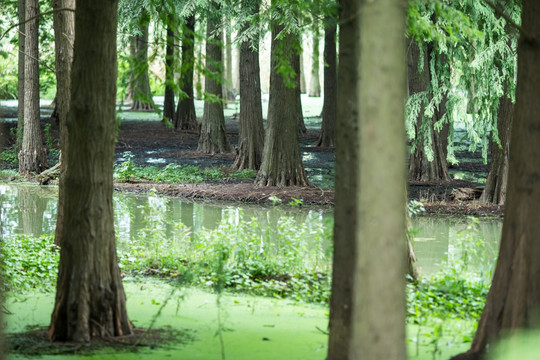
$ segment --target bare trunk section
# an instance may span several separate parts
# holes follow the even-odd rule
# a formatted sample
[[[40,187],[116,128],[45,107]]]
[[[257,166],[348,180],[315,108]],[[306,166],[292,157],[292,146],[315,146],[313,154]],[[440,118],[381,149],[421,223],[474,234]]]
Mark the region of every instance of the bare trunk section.
[[[135,111],[154,111],[154,105],[149,82],[148,63],[148,30],[150,18],[148,14],[143,10],[139,24],[140,35],[135,35],[133,40],[134,42],[134,56],[132,69],[133,73],[133,81],[131,85],[133,100],[132,105],[130,110]]]
[[[353,275],[356,265],[357,227],[358,209],[356,201],[351,201],[351,194],[356,194],[358,190],[358,162],[359,158],[358,127],[357,120],[358,112],[356,95],[357,91],[358,72],[357,65],[356,39],[359,35],[358,28],[358,17],[349,16],[358,12],[358,2],[354,0],[340,0],[340,15],[339,57],[337,91],[337,104],[335,185],[334,243],[331,296],[330,301],[328,355],[326,360],[348,360],[351,349],[352,331],[351,324],[352,312]]]
[[[22,143],[22,133],[24,126],[24,85],[25,77],[24,73],[25,63],[25,30],[25,0],[18,0],[18,19],[19,23],[18,46],[18,121],[16,145],[17,152],[21,149]]]
[[[225,129],[224,113],[223,112],[221,75],[222,53],[219,41],[222,37],[221,32],[219,16],[208,16],[207,23],[206,62],[206,68],[209,73],[205,78],[205,96],[204,111],[199,138],[197,151],[210,154],[232,152],[232,147],[229,142]]]
[[[237,170],[246,169],[251,169],[258,170],[262,162],[262,158],[264,143],[264,130],[262,112],[259,57],[258,48],[259,44],[257,40],[246,40],[241,43],[240,58],[240,126],[238,140],[238,153],[232,168]],[[260,5],[258,0],[253,5],[251,0],[243,0],[242,7],[250,10],[253,15],[258,14]]]
[[[67,121],[70,154],[68,159],[65,181],[64,219],[56,297],[48,334],[51,340],[87,342],[96,337],[107,337],[132,334],[132,326],[127,316],[125,295],[117,262],[112,203],[115,120],[115,106],[117,66],[116,53],[117,1],[95,0],[91,2],[82,1],[77,4],[76,17],[76,34],[72,75],[71,105]]]
[[[24,85],[24,124],[22,146],[18,156],[19,162],[19,174],[27,175],[32,172],[39,173],[48,168],[46,148],[43,143],[42,131],[40,126],[39,85],[39,68],[38,59],[39,55],[38,46],[39,3],[38,0],[26,0],[25,9],[25,19],[36,18],[27,22],[25,28],[26,32],[25,47],[27,56],[25,56]]]
[[[305,72],[304,67],[303,52],[301,52],[300,55],[300,72],[299,70],[300,78],[300,90],[301,94],[305,94],[307,91],[306,92],[306,87]]]
[[[262,186],[290,186],[294,185],[303,186],[310,185],[302,164],[298,140],[298,120],[297,113],[299,88],[298,77],[291,79],[287,82],[282,73],[278,72],[280,64],[284,57],[297,71],[299,67],[299,59],[297,51],[298,45],[298,39],[292,34],[288,34],[281,38],[276,38],[282,29],[281,25],[273,25],[272,32],[271,59],[270,90],[267,125],[262,163],[255,182]]]
[[[165,66],[165,82],[164,101],[163,114],[164,120],[171,122],[173,121],[175,112],[174,85],[174,65],[175,61],[174,40],[174,34],[173,25],[171,24],[173,15],[169,15],[166,34],[166,43]]]
[[[325,64],[324,71],[324,101],[321,115],[322,120],[321,131],[316,146],[321,147],[335,147],[335,129],[337,106],[337,66],[336,43],[336,25],[334,17],[328,16],[326,20],[327,26],[325,30],[324,60]]]
[[[223,32],[224,44],[223,52],[224,64],[224,74],[223,91],[224,97],[227,102],[234,102],[235,100],[236,91],[233,86],[233,72],[232,49],[232,28],[230,25],[230,20],[227,19],[225,27]]]
[[[60,148],[61,150],[59,184],[59,193],[57,211],[57,218],[55,234],[55,244],[60,245],[61,241],[63,222],[63,212],[64,208],[63,204],[65,196],[64,187],[67,158],[69,154],[68,138],[66,124],[70,104],[71,90],[71,70],[73,59],[73,50],[75,35],[75,14],[70,11],[57,11],[54,15],[55,49],[55,56],[57,85],[56,106],[60,129]],[[53,9],[57,10],[64,8],[75,9],[76,4],[74,0],[53,0]]]
[[[506,198],[506,191],[507,187],[510,146],[510,141],[514,109],[512,100],[505,96],[500,99],[498,110],[498,117],[497,121],[498,135],[501,146],[500,148],[495,142],[492,151],[492,159],[489,173],[487,178],[485,187],[480,198],[480,201],[504,205]]]
[[[321,97],[320,75],[319,77],[320,64],[320,55],[319,46],[320,42],[319,35],[319,31],[318,27],[319,25],[318,21],[314,20],[314,28],[312,34],[312,64],[310,81],[308,95],[310,97]]]
[[[186,19],[186,22],[183,27],[182,36],[182,60],[180,80],[180,84],[181,92],[179,96],[179,101],[175,116],[175,129],[186,130],[197,130],[198,127],[194,103],[194,96],[193,83],[195,60],[194,54],[195,46],[194,38],[195,30],[195,16],[193,15]]]
[[[540,2],[529,0],[523,0],[522,25],[524,30],[519,40],[515,113],[511,135],[511,146],[506,207],[499,254],[492,283],[474,340],[468,352],[457,356],[452,359],[480,359],[503,334],[512,334],[516,329],[537,327],[538,314],[540,309],[540,291],[538,274],[540,273],[540,251],[539,232],[540,214],[537,207],[540,202],[540,158],[538,154],[540,150],[540,103],[538,99],[540,95],[540,46],[537,41],[531,41],[524,38],[524,33],[534,39],[540,38],[540,23],[537,18],[540,13]]]
[[[298,75],[300,72],[300,65],[301,53],[299,53],[294,55],[293,64],[293,68],[296,75],[295,78],[295,96],[296,106],[295,104],[296,112],[296,116],[298,127],[298,135],[301,136],[305,135],[307,133],[307,129],[305,125],[303,114],[302,104],[301,97],[301,87],[300,78]]]

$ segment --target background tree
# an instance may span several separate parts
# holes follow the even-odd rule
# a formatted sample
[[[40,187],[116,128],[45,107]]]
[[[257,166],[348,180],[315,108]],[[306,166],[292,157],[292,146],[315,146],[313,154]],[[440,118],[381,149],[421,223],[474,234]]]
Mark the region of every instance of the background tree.
[[[294,98],[295,102],[296,116],[298,128],[298,135],[301,136],[305,135],[307,133],[307,129],[305,125],[303,114],[302,102],[301,97],[301,88],[300,77],[297,75],[300,74],[300,68],[301,48],[297,49],[292,49],[295,53],[293,57],[293,62],[292,64],[295,75],[295,96]]]
[[[174,78],[175,56],[175,25],[174,16],[172,13],[172,9],[166,9],[167,16],[165,17],[164,21],[166,28],[166,39],[165,62],[165,84],[164,97],[163,116],[166,120],[171,122],[174,120],[175,110],[174,87]]]
[[[312,59],[311,74],[309,86],[308,96],[313,97],[320,97],[321,93],[320,79],[319,75],[320,67],[320,52],[319,48],[320,44],[320,23],[319,19],[320,15],[320,0],[313,0],[312,6],[312,21],[311,25],[312,45]]]
[[[224,70],[223,89],[224,99],[228,102],[235,102],[235,97],[236,89],[234,89],[233,80],[233,73],[232,44],[232,30],[230,18],[225,17],[224,21],[223,30],[223,48]]]
[[[25,62],[25,18],[26,0],[18,0],[18,20],[19,24],[18,31],[18,115],[17,142],[17,149],[21,149],[21,137],[24,125],[24,84],[25,78],[24,74]]]
[[[116,78],[117,72],[116,49],[117,1],[108,0],[80,1],[77,5],[75,20],[76,34],[72,75],[71,105],[67,121],[68,136],[70,146],[65,180],[64,219],[55,304],[48,333],[51,340],[87,342],[93,337],[106,337],[131,334],[132,326],[127,316],[125,295],[117,262],[112,205],[115,120]]]
[[[490,345],[501,337],[503,331],[511,331],[515,329],[537,327],[537,316],[540,306],[539,280],[540,264],[536,260],[540,253],[538,224],[540,217],[537,207],[540,202],[540,179],[538,173],[540,166],[540,130],[537,125],[540,121],[540,104],[537,100],[540,95],[540,46],[535,39],[540,38],[540,24],[537,20],[540,13],[540,5],[537,1],[523,0],[522,29],[518,46],[518,58],[516,100],[514,118],[511,136],[511,145],[507,197],[500,249],[491,287],[487,299],[471,348],[467,353],[456,356],[454,359],[481,359]]]
[[[22,174],[28,174],[31,172],[39,173],[48,168],[46,155],[47,153],[46,148],[43,144],[42,130],[40,126],[39,83],[39,55],[38,46],[39,4],[38,0],[27,0],[25,4],[25,19],[35,18],[25,24],[26,35],[25,39],[25,43],[24,98],[24,125],[22,146],[18,156],[19,160],[19,172]]]
[[[228,139],[225,129],[225,125],[223,109],[222,84],[222,53],[220,41],[222,37],[220,23],[221,14],[219,11],[219,3],[212,1],[212,8],[207,17],[206,63],[204,112],[202,121],[197,150],[201,152],[213,154],[231,152],[232,148]]]

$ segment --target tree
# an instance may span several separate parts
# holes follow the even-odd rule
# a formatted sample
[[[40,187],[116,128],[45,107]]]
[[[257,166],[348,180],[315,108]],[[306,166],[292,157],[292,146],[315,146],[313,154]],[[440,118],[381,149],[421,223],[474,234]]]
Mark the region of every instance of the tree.
[[[225,129],[225,125],[223,109],[222,86],[222,53],[220,43],[221,35],[219,6],[217,2],[212,2],[214,9],[209,14],[207,18],[206,66],[205,85],[205,94],[204,111],[198,145],[198,151],[211,154],[218,153],[226,153],[232,151],[232,147],[229,142]]]
[[[319,15],[320,8],[319,4],[319,0],[315,0],[313,3],[312,29],[312,56],[311,60],[312,60],[311,74],[309,86],[308,96],[313,97],[320,97],[321,93],[320,79],[319,74],[320,53],[319,46],[320,42],[319,37],[319,28],[320,24],[318,19]]]
[[[227,102],[235,100],[235,94],[236,90],[233,85],[233,72],[232,49],[232,29],[230,25],[230,20],[227,19],[224,27],[223,36],[223,44],[224,42],[223,50],[224,68],[224,72],[223,91],[224,97]]]
[[[305,135],[307,133],[307,129],[305,125],[303,114],[302,104],[301,97],[301,85],[300,76],[296,75],[295,78],[295,98],[296,106],[295,104],[296,112],[296,116],[298,127],[298,135],[301,136]],[[301,49],[296,49],[293,59],[293,70],[295,74],[300,74],[301,70],[300,65],[301,53]]]
[[[130,80],[130,94],[127,96],[132,98],[132,105],[130,110],[137,111],[152,111],[154,107],[149,81],[148,64],[148,48],[149,42],[148,37],[148,33],[150,18],[149,14],[147,10],[143,10],[140,16],[138,25],[137,34],[133,36],[131,47],[132,51],[131,68],[132,74]]]
[[[24,61],[25,65],[24,74],[24,123],[22,147],[18,155],[19,161],[19,172],[22,174],[28,174],[31,172],[39,173],[48,168],[46,153],[47,154],[46,148],[43,143],[42,131],[40,125],[39,84],[39,75],[38,26],[39,4],[38,0],[27,0],[25,4],[25,19],[35,18],[26,23],[25,28],[26,32]]]
[[[351,194],[358,193],[358,165],[359,154],[358,131],[358,109],[356,105],[357,83],[358,78],[356,41],[358,34],[358,17],[348,15],[358,13],[358,2],[354,0],[340,0],[339,20],[339,55],[337,93],[337,111],[335,165],[335,185],[334,242],[331,297],[330,302],[328,360],[343,360],[348,359],[351,350],[353,277],[356,261],[355,257],[357,244],[358,208],[356,201],[351,201]]]
[[[262,112],[260,75],[258,47],[259,43],[258,39],[244,39],[240,45],[240,126],[238,140],[238,152],[233,167],[235,170],[250,169],[258,170],[261,166],[264,141],[264,130]],[[258,15],[260,4],[260,0],[242,0],[242,7],[254,15]],[[242,29],[246,31],[248,24]]]
[[[540,37],[540,24],[537,20],[540,9],[540,3],[532,0],[523,0],[522,21],[518,50],[517,85],[515,110],[510,143],[511,149],[508,176],[507,196],[500,248],[492,283],[472,345],[468,352],[458,355],[452,359],[480,359],[491,345],[503,335],[503,331],[512,331],[516,329],[537,327],[536,318],[540,305],[540,290],[538,276],[540,265],[536,260],[540,253],[538,224],[540,217],[537,207],[540,202],[540,179],[538,172],[540,161],[538,154],[540,150],[540,129],[537,125],[540,121],[540,104],[537,100],[540,95],[540,46],[536,40]]]
[[[18,0],[18,19],[19,23],[18,44],[18,122],[16,148],[20,150],[21,144],[20,133],[21,135],[24,127],[24,84],[25,78],[24,74],[25,62],[25,16],[26,0]]]
[[[174,40],[174,33],[173,15],[171,13],[166,20],[166,34],[165,69],[165,83],[164,100],[163,117],[168,121],[173,121],[175,113],[174,84],[174,67],[175,61]]]
[[[267,125],[262,163],[256,178],[255,183],[262,186],[308,186],[309,182],[302,164],[298,140],[298,133],[297,102],[299,90],[299,82],[297,81],[299,65],[298,51],[299,47],[299,41],[298,36],[290,32],[285,31],[284,26],[274,23],[272,27],[270,94],[268,109]],[[271,3],[281,10],[279,2],[275,0]],[[294,64],[296,60],[298,67]]]
[[[117,73],[116,47],[117,1],[109,0],[79,1],[75,15],[75,26],[76,34],[72,72],[71,105],[67,120],[69,151],[65,181],[64,218],[55,304],[48,333],[51,340],[62,341],[88,342],[92,337],[106,337],[132,334],[132,326],[127,316],[125,295],[117,262],[112,205],[115,122],[116,79]]]
[[[333,16],[327,16],[326,20],[327,24],[325,31],[324,60],[325,64],[324,71],[324,99],[322,112],[321,114],[322,120],[321,131],[316,146],[325,147],[335,147],[335,131],[337,99],[337,70],[336,39],[336,24]]]
[[[57,218],[55,234],[55,243],[60,244],[61,242],[63,219],[64,184],[67,159],[69,155],[66,124],[70,101],[71,85],[71,68],[73,60],[73,47],[75,35],[75,17],[74,12],[68,11],[59,11],[59,9],[75,9],[75,0],[53,0],[54,15],[55,51],[56,72],[57,84],[56,106],[60,128],[60,143],[61,151],[59,185],[59,193],[57,211]]]
[[[195,109],[194,100],[193,81],[195,61],[194,51],[195,19],[195,15],[190,15],[183,26],[182,37],[182,61],[180,77],[180,85],[181,91],[179,98],[178,106],[175,115],[175,129],[188,130],[196,130],[198,127]]]

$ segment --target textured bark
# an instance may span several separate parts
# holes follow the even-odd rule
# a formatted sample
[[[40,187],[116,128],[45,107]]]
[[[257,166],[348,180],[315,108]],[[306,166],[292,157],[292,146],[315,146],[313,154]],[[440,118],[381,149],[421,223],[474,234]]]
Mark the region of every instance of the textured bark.
[[[125,295],[117,262],[112,203],[115,120],[116,78],[117,74],[116,47],[117,2],[110,0],[79,1],[76,12],[76,34],[72,75],[71,107],[68,116],[67,125],[70,147],[65,181],[64,222],[55,302],[48,334],[51,340],[87,342],[96,337],[108,337],[132,334],[132,326],[127,316]]]
[[[406,56],[404,35],[407,2],[403,0],[383,0],[360,3],[359,19],[360,35],[357,40],[359,53],[358,74],[358,95],[359,155],[358,166],[359,184],[356,194],[350,194],[352,201],[358,201],[357,225],[357,260],[354,280],[352,341],[350,359],[406,359],[405,318],[406,312],[405,285],[406,261],[405,186],[406,182],[405,165],[406,154],[404,108],[406,71],[403,65]]]
[[[175,106],[174,91],[173,87],[174,83],[174,64],[175,60],[174,51],[174,33],[173,28],[171,23],[167,24],[166,39],[166,44],[165,67],[165,79],[164,102],[163,115],[165,120],[173,122],[175,111]],[[170,15],[168,21],[171,22],[172,15]]]
[[[508,177],[508,173],[511,131],[514,113],[514,107],[511,100],[505,96],[500,99],[498,110],[497,127],[501,148],[494,142],[492,149],[492,160],[485,187],[480,198],[480,201],[504,205],[506,198],[506,193]]]
[[[222,53],[219,41],[222,37],[221,32],[219,16],[209,16],[207,20],[206,64],[207,71],[210,73],[205,76],[205,96],[204,111],[199,138],[197,151],[210,154],[232,152],[232,147],[228,139],[225,129],[225,125],[222,100],[221,68],[222,58]]]
[[[238,140],[238,153],[232,168],[237,170],[246,169],[251,169],[258,170],[261,166],[264,141],[264,130],[262,112],[259,57],[258,48],[258,40],[246,40],[241,43],[240,58],[240,126]],[[251,10],[254,15],[258,14],[261,1],[257,1],[245,0],[242,3],[242,7]]]
[[[24,82],[25,78],[24,74],[25,60],[25,26],[24,22],[25,18],[25,0],[18,0],[18,19],[19,23],[18,46],[18,123],[16,145],[16,149],[19,150],[22,144],[22,138],[18,135],[22,133],[24,122]]]
[[[57,114],[60,128],[60,145],[61,151],[59,185],[59,193],[57,211],[57,217],[55,233],[55,242],[57,245],[61,244],[61,240],[63,223],[64,186],[67,158],[69,156],[67,131],[66,124],[70,101],[71,93],[71,70],[73,59],[73,48],[75,36],[75,14],[70,11],[59,11],[54,13],[55,51],[55,55],[57,86],[56,105]],[[75,9],[76,4],[74,0],[53,0],[53,10],[65,8]]]
[[[273,25],[272,30],[271,60],[270,91],[267,125],[263,155],[263,160],[255,182],[259,185],[266,186],[308,186],[309,182],[303,167],[299,149],[298,134],[297,102],[299,91],[298,76],[294,80],[297,86],[288,87],[282,73],[278,73],[279,57],[285,57],[288,63],[294,65],[296,61],[299,67],[299,59],[297,51],[299,40],[289,33],[278,40],[277,36],[283,28],[279,25]]]
[[[193,15],[187,19],[182,32],[182,60],[180,80],[180,84],[181,92],[175,117],[175,128],[182,130],[197,130],[198,128],[197,120],[195,111],[194,100],[193,82],[195,58],[194,55],[194,46],[195,16]]]
[[[540,150],[540,104],[538,100],[540,93],[540,44],[536,41],[528,41],[522,34],[518,44],[518,57],[516,99],[514,118],[511,135],[511,147],[508,177],[508,189],[499,255],[492,283],[482,315],[471,348],[467,353],[456,356],[454,359],[479,359],[504,334],[508,335],[521,328],[537,328],[538,312],[540,308],[540,289],[539,282],[540,264],[537,260],[540,255],[539,229],[540,215],[537,208],[540,201],[540,158],[537,154]],[[534,39],[540,38],[540,3],[532,0],[523,0],[522,25],[525,32]]]
[[[139,24],[140,35],[135,35],[133,39],[134,45],[134,51],[132,62],[132,72],[133,76],[131,85],[132,96],[133,102],[130,110],[135,111],[154,111],[154,105],[149,82],[148,63],[148,41],[149,15],[143,11]]]
[[[335,147],[335,129],[337,106],[337,74],[336,37],[336,28],[335,19],[329,16],[326,20],[328,26],[325,30],[325,37],[324,58],[325,62],[324,75],[324,101],[321,115],[322,120],[321,131],[316,146],[325,147]]]
[[[337,93],[337,114],[335,162],[335,203],[334,226],[334,242],[331,297],[330,302],[328,354],[327,360],[345,360],[349,358],[352,332],[351,326],[352,312],[353,276],[356,262],[355,258],[357,241],[356,235],[358,209],[356,201],[351,201],[351,194],[356,194],[358,187],[358,126],[357,121],[358,113],[356,96],[358,79],[356,41],[358,34],[358,18],[349,16],[358,12],[358,3],[354,0],[340,0],[340,22],[338,80]]]
[[[321,89],[319,72],[320,68],[320,54],[319,47],[320,41],[319,36],[318,21],[314,20],[314,28],[312,34],[312,64],[308,95],[310,97],[321,97]]]
[[[27,22],[25,28],[26,32],[25,45],[26,54],[25,58],[24,83],[24,124],[22,146],[18,155],[19,163],[19,170],[20,174],[26,175],[32,172],[39,173],[48,168],[46,153],[47,154],[46,148],[43,143],[43,138],[40,123],[39,91],[38,36],[38,24],[39,4],[38,0],[26,0],[25,9],[25,19],[34,18],[36,19]]]
[[[295,104],[296,112],[296,116],[298,128],[298,135],[301,136],[305,135],[307,133],[307,129],[305,125],[302,106],[301,95],[300,77],[298,75],[300,72],[300,65],[301,53],[295,53],[293,59],[293,67],[295,74],[295,85],[296,83],[295,92],[295,96],[296,106]]]
[[[445,112],[445,103],[446,99],[443,99],[433,119],[424,119],[423,111],[420,111],[415,125],[416,139],[415,137],[416,147],[414,153],[411,154],[409,164],[409,179],[422,181],[435,180],[451,180],[446,159],[446,148],[447,140],[443,137],[444,132],[439,132],[434,129],[433,125]],[[430,82],[429,61],[430,47],[424,52],[422,61],[424,62],[422,74],[418,72],[418,65],[420,58],[420,50],[417,43],[413,40],[409,41],[408,66],[408,73],[409,95],[426,91]],[[429,161],[426,153],[425,146],[430,146],[433,153],[433,160]]]

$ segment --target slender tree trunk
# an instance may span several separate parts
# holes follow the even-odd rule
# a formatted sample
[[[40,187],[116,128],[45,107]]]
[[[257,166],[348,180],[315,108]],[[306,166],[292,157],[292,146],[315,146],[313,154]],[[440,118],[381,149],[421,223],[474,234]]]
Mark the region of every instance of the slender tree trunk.
[[[359,53],[358,99],[359,153],[359,180],[356,198],[358,203],[357,254],[356,270],[354,274],[353,317],[353,336],[350,359],[406,359],[405,320],[406,229],[404,208],[406,176],[405,171],[406,152],[404,110],[406,71],[403,65],[406,57],[404,35],[407,2],[403,0],[384,0],[376,2],[362,2],[359,14],[360,34],[357,41]]]
[[[174,35],[173,24],[171,24],[173,15],[169,15],[167,21],[168,21],[166,35],[166,44],[165,67],[165,82],[163,117],[167,121],[173,121],[175,112],[174,85],[174,66],[175,62],[174,49]]]
[[[22,147],[18,155],[19,161],[19,173],[26,175],[32,172],[39,173],[48,168],[46,155],[47,153],[46,148],[43,144],[42,130],[40,124],[39,85],[38,43],[39,5],[38,0],[26,0],[25,15],[25,19],[36,18],[27,22],[25,28],[26,32],[25,45],[26,54],[25,58],[24,83],[24,125]]]
[[[132,69],[133,73],[133,84],[132,82],[133,100],[132,105],[130,110],[135,111],[154,111],[154,105],[149,82],[148,63],[148,32],[150,17],[144,10],[139,21],[139,29],[142,34],[134,36],[134,50],[135,50]]]
[[[75,16],[73,12],[67,11],[57,11],[54,15],[55,49],[55,54],[57,85],[56,106],[60,129],[60,140],[61,156],[60,161],[59,192],[57,211],[57,217],[55,235],[55,242],[57,245],[61,244],[62,229],[63,225],[64,195],[65,186],[64,186],[67,158],[69,156],[67,131],[66,126],[67,116],[69,111],[71,92],[71,70],[73,59],[73,48],[75,36]],[[53,9],[57,10],[64,8],[75,9],[76,4],[74,0],[53,0]]]
[[[306,89],[305,71],[304,69],[303,50],[300,54],[300,72],[299,70],[300,78],[300,88],[301,94],[305,94],[307,92]]]
[[[225,61],[224,62],[224,74],[223,91],[224,97],[227,102],[234,102],[235,98],[235,91],[233,87],[233,73],[232,50],[232,38],[231,33],[232,29],[230,25],[230,20],[226,20],[226,24],[224,27],[223,35],[224,41],[223,57]]]
[[[325,30],[325,37],[324,58],[325,62],[324,73],[324,101],[321,115],[322,119],[321,132],[318,140],[316,146],[325,147],[335,147],[335,131],[337,99],[337,74],[336,37],[336,26],[334,17],[328,16],[326,20],[327,24],[329,24]]]
[[[500,100],[498,111],[498,117],[497,121],[498,135],[501,146],[500,148],[494,141],[492,149],[492,160],[485,187],[480,199],[480,201],[504,205],[506,198],[506,193],[508,177],[508,173],[511,131],[514,113],[514,106],[510,98],[503,96]],[[507,86],[505,94],[508,90]]]
[[[333,256],[332,287],[330,303],[328,355],[326,360],[347,360],[351,351],[352,331],[351,324],[352,312],[353,277],[356,261],[355,257],[357,242],[357,225],[358,209],[356,201],[351,201],[351,194],[356,194],[358,190],[358,126],[357,121],[358,113],[356,96],[357,92],[358,71],[357,66],[358,54],[356,50],[356,40],[359,35],[358,24],[358,17],[349,16],[358,12],[358,3],[354,0],[340,0],[340,16],[339,57],[337,91],[337,107],[335,183],[334,246]]]
[[[320,97],[321,93],[320,79],[319,75],[320,65],[320,55],[319,46],[320,42],[319,35],[319,21],[318,22],[315,17],[313,21],[312,42],[312,64],[310,82],[308,94],[309,97]]]
[[[194,52],[195,41],[194,37],[195,33],[195,15],[188,17],[183,27],[182,36],[182,60],[180,80],[180,84],[181,92],[175,117],[175,128],[182,130],[198,130],[198,125],[195,111],[194,98],[193,82],[195,61]]]
[[[293,69],[297,70],[295,62],[299,65],[299,58],[296,50],[299,46],[297,38],[292,34],[287,34],[281,38],[276,37],[283,29],[281,25],[274,24],[272,28],[270,90],[267,125],[262,163],[256,179],[256,184],[263,186],[289,186],[293,185],[304,186],[310,185],[302,164],[298,140],[298,121],[297,112],[299,88],[298,77],[291,79],[285,79],[283,74],[277,71],[284,57],[288,64],[293,64]]]
[[[91,338],[127,335],[132,333],[132,326],[127,316],[126,301],[117,260],[112,207],[116,82],[117,72],[116,47],[117,1],[111,0],[79,1],[75,15],[76,33],[72,74],[71,105],[67,122],[70,154],[68,160],[65,182],[64,221],[57,285],[56,299],[48,333],[51,340],[63,341],[89,342]]]
[[[264,140],[264,131],[262,115],[261,90],[258,46],[259,46],[258,40],[246,40],[241,43],[240,58],[240,126],[238,140],[238,153],[232,168],[237,170],[246,169],[250,169],[259,170],[262,160]],[[251,10],[253,15],[258,14],[261,1],[243,0],[242,4],[242,8]]]
[[[508,175],[508,189],[499,255],[492,283],[482,315],[471,348],[467,353],[456,356],[454,359],[481,359],[485,352],[504,334],[510,334],[521,328],[537,328],[538,315],[540,308],[540,289],[539,282],[540,264],[537,260],[540,255],[539,229],[540,215],[538,208],[540,201],[540,158],[538,154],[540,150],[540,103],[538,99],[540,95],[540,43],[524,38],[524,32],[532,39],[540,39],[540,1],[524,0],[522,11],[522,32],[519,40],[517,57],[518,61],[515,113],[512,127],[510,161]]]
[[[19,23],[18,46],[18,121],[16,145],[17,152],[21,149],[22,143],[22,134],[24,126],[24,87],[25,75],[24,77],[25,59],[25,23],[24,25],[25,17],[25,8],[26,0],[18,0],[18,19]]]
[[[222,101],[222,80],[221,73],[222,53],[220,45],[221,34],[220,21],[219,16],[208,16],[207,23],[206,62],[206,69],[211,73],[205,77],[205,96],[204,111],[198,145],[198,151],[211,154],[232,152],[232,147],[229,142],[225,129],[225,125]]]
[[[293,60],[293,67],[295,74],[295,96],[296,106],[295,104],[296,112],[296,116],[298,128],[298,135],[301,136],[305,135],[307,133],[307,129],[305,125],[303,114],[302,103],[301,99],[300,78],[298,75],[300,72],[300,63],[301,53],[295,53]]]

